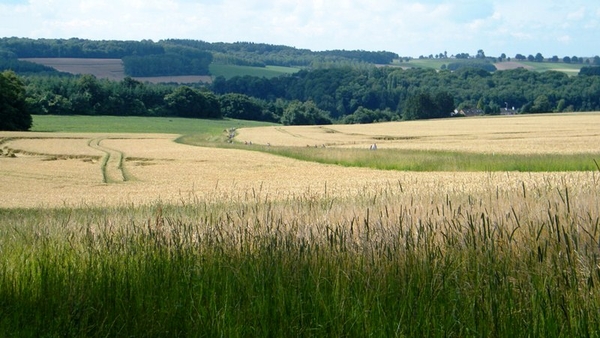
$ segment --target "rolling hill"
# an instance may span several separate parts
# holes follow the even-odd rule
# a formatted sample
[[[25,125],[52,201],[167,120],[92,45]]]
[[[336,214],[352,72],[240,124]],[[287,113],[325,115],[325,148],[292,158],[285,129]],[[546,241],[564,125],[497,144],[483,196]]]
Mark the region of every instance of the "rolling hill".
[[[237,76],[254,76],[270,78],[284,74],[293,74],[301,69],[296,67],[268,66],[263,67],[217,64],[213,63],[209,67],[211,75],[158,76],[154,77],[132,77],[142,82],[159,83],[211,83],[214,77],[222,76],[227,79]],[[20,60],[32,62],[53,68],[59,71],[74,74],[91,74],[98,78],[114,80],[119,81],[126,77],[121,59],[79,58],[21,58]],[[494,62],[495,67],[499,70],[507,70],[521,68],[538,72],[551,71],[563,72],[571,76],[577,75],[584,64],[573,64],[545,62],[516,61]],[[438,69],[454,60],[424,59],[415,59],[408,62],[394,64],[403,68],[419,68]]]

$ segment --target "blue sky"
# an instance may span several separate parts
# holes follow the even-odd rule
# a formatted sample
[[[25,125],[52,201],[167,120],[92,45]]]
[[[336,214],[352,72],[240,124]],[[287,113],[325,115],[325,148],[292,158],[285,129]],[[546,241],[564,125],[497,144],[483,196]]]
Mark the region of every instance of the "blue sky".
[[[211,42],[225,42],[246,41],[285,45],[314,50],[342,49],[385,50],[412,57],[446,52],[450,55],[460,53],[475,55],[480,48],[489,56],[542,53],[545,57],[558,56],[600,56],[600,1],[596,0],[387,0],[376,1],[372,0],[197,0],[0,0],[0,37],[71,38],[130,40],[177,38],[196,39]]]

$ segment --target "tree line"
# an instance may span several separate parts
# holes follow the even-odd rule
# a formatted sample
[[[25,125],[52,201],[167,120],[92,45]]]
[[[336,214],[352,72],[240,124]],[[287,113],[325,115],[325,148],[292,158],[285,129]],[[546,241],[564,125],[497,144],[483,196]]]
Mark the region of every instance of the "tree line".
[[[108,40],[92,40],[76,38],[64,39],[37,39],[10,37],[0,38],[0,51],[7,53],[12,53],[14,57],[23,58],[113,58],[120,59],[126,56],[133,55],[144,55],[163,54],[165,47],[150,40],[132,41]]]
[[[588,57],[565,56],[561,59],[556,54],[549,58],[544,57],[541,52],[534,55],[529,53],[528,57],[518,52],[514,57],[514,60],[521,61],[558,63],[559,62],[579,64],[596,65],[600,65],[600,56]],[[477,60],[491,62],[498,62],[511,61],[512,59],[504,53],[497,57],[490,56],[486,56],[485,52],[480,48],[475,56],[468,53],[458,53],[455,55],[448,56],[447,52],[436,54],[431,54],[427,57],[421,55],[418,59],[443,59],[466,60]],[[405,59],[403,58],[399,61],[409,61],[411,58]]]
[[[499,71],[492,73],[476,68],[464,68],[453,72],[421,69],[405,69],[389,67],[372,67],[368,69],[348,68],[314,69],[270,79],[249,76],[235,77],[230,79],[218,78],[210,85],[180,86],[173,84],[153,84],[141,82],[128,77],[121,81],[98,79],[91,75],[75,76],[17,76],[13,71],[4,71],[0,91],[2,95],[2,119],[5,124],[11,120],[4,114],[20,111],[36,114],[71,115],[173,116],[196,118],[219,118],[226,117],[294,124],[366,123],[385,121],[451,117],[464,112],[475,111],[480,114],[498,114],[505,110],[515,113],[567,112],[600,110],[600,72],[594,67],[584,68],[578,76],[570,77],[563,73],[550,71],[540,73],[523,69]],[[6,129],[23,128],[13,124]]]
[[[18,86],[22,92],[23,109],[32,114],[49,115],[102,115],[125,116],[153,116],[199,118],[219,118],[228,117],[242,119],[278,122],[286,105],[273,104],[241,94],[232,94],[216,95],[205,87],[182,86],[173,84],[156,84],[146,83],[127,77],[121,81],[98,79],[91,75],[73,76],[28,76],[19,78],[14,72],[6,71],[13,78],[18,79]],[[280,105],[281,109],[275,107]]]

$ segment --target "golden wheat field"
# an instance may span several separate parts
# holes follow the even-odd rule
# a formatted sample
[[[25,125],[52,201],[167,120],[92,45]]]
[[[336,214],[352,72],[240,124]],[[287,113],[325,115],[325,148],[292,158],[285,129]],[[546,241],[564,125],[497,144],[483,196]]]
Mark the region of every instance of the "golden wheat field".
[[[144,134],[28,133],[0,132],[0,186],[0,208],[35,207],[132,205],[160,202],[171,203],[188,203],[197,198],[225,198],[241,200],[258,194],[266,199],[288,199],[295,196],[352,196],[359,194],[376,196],[378,191],[391,189],[422,196],[442,196],[450,194],[476,194],[521,189],[523,185],[544,190],[565,186],[585,190],[597,180],[595,172],[545,173],[522,173],[450,172],[418,173],[341,167],[300,161],[255,151],[192,146],[173,142],[178,135],[162,134]],[[486,152],[600,152],[600,114],[564,114],[541,118],[525,116],[389,123],[366,125],[255,128],[238,130],[237,142],[251,141],[257,144],[308,146],[367,147],[371,142],[387,148],[452,149]]]
[[[567,114],[524,115],[446,119],[379,123],[368,125],[346,125],[289,127],[285,126],[252,128],[240,130],[238,140],[256,143],[289,146],[317,146],[366,148],[375,143],[381,148],[431,150],[467,151],[471,152],[524,154],[537,153],[598,153],[600,149],[600,113],[575,113]]]

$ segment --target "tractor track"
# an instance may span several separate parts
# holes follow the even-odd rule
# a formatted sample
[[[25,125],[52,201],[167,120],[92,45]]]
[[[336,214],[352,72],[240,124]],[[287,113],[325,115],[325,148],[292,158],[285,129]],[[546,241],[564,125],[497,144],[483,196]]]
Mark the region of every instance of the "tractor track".
[[[102,152],[105,154],[101,161],[101,169],[104,183],[119,183],[129,181],[133,179],[126,171],[124,167],[125,159],[124,153],[101,145],[102,141],[106,138],[94,138],[89,141],[88,145],[93,148]]]

